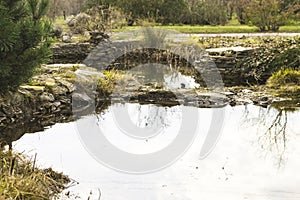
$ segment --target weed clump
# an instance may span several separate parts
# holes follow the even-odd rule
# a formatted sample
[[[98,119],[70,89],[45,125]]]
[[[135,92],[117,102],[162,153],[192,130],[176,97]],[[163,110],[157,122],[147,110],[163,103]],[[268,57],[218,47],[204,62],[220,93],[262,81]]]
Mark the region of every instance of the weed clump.
[[[104,97],[108,97],[114,92],[122,92],[119,90],[123,90],[123,92],[128,85],[129,84],[136,81],[134,77],[132,75],[128,74],[127,75],[124,71],[116,70],[112,69],[114,70],[108,70],[103,72],[103,75],[104,73],[105,77],[99,79],[97,87],[97,90],[100,96]],[[117,88],[114,86],[118,85],[118,87]]]
[[[45,169],[38,169],[35,165],[35,161],[32,162],[21,154],[10,151],[4,151],[0,150],[0,199],[14,199],[21,200],[25,199],[40,200],[45,200],[52,199],[58,195],[62,190],[66,189],[66,185],[71,181],[68,177],[60,173],[54,172],[51,168]]]
[[[267,82],[267,86],[274,89],[279,96],[284,97],[290,97],[294,99],[300,99],[300,70],[290,69],[291,68],[287,68],[285,69],[281,69],[270,77]]]
[[[300,85],[300,70],[297,70],[288,68],[286,69],[280,69],[278,72],[274,73],[273,74],[268,80],[267,82],[268,86],[275,87],[285,86],[290,85],[296,85],[294,86]]]

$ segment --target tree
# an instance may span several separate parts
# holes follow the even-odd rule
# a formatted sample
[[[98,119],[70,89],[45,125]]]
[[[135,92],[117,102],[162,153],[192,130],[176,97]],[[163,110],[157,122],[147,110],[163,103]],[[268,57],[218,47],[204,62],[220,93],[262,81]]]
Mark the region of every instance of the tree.
[[[182,8],[183,12],[185,13],[183,19],[183,23],[188,24],[215,25],[219,25],[219,24],[223,25],[227,22],[228,18],[228,1],[226,0],[201,0],[203,1],[195,0],[186,0],[186,9]]]
[[[213,25],[217,25],[222,24],[220,25],[225,25],[228,19],[227,14],[227,6],[223,0],[205,0],[203,5],[204,7],[204,19],[206,20],[207,24]]]
[[[284,25],[287,20],[287,15],[280,9],[281,3],[282,5],[283,0],[252,0],[247,4],[245,5],[246,21],[256,26],[261,30],[259,31],[278,31],[280,26]]]
[[[164,0],[161,5],[160,11],[159,13],[161,17],[161,22],[164,24],[172,23],[173,24],[182,22],[183,15],[186,10],[187,7],[185,1],[183,0]]]
[[[283,1],[280,6],[280,8],[281,12],[285,13],[290,19],[295,19],[293,20],[299,21],[300,19],[300,0],[283,0]]]
[[[8,89],[16,89],[21,84],[26,81],[32,76],[35,69],[42,63],[46,61],[50,54],[50,43],[48,37],[51,30],[51,23],[42,17],[46,14],[48,4],[48,0],[0,0],[0,61],[0,91],[2,92]]]
[[[202,24],[203,22],[203,18],[201,17],[200,16],[201,20],[199,20],[199,13],[201,13],[202,11],[199,12],[199,5],[200,5],[199,1],[195,0],[186,0],[186,9],[184,13],[182,22],[185,24],[189,24],[193,25],[198,24]]]
[[[129,0],[87,0],[87,6],[89,7],[103,5],[115,6],[128,16],[128,21],[134,22],[138,19],[145,19],[157,22],[164,24],[210,24],[215,25],[220,24],[224,25],[227,21],[228,15],[228,11],[231,7],[230,2],[235,0]],[[229,11],[229,17],[232,13],[232,11]]]
[[[235,3],[235,10],[237,17],[238,20],[240,24],[246,24],[246,20],[245,17],[246,15],[245,10],[247,6],[247,4],[248,6],[251,0],[235,0],[234,5]]]

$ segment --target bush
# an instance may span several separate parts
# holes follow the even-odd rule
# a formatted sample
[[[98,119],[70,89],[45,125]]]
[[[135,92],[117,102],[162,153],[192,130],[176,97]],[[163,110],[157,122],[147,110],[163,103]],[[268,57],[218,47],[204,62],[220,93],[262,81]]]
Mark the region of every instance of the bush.
[[[44,14],[46,13],[48,2],[47,0],[0,0],[0,61],[1,59],[0,68],[0,92],[8,91],[8,89],[16,89],[21,84],[29,79],[33,74],[36,67],[40,66],[41,63],[46,62],[50,55],[50,44],[49,35],[51,31],[51,24],[47,19],[43,18]]]
[[[88,9],[74,17],[73,16],[70,20],[69,18],[67,22],[73,34],[84,34],[87,32],[106,32],[111,30],[112,29],[121,28],[126,25],[126,21],[125,19],[126,17],[120,12],[116,9],[111,7],[107,8],[103,6],[96,6],[98,7],[93,7]]]
[[[272,66],[285,66],[292,69],[296,69],[299,68],[300,64],[300,46],[298,43],[298,46],[293,47],[293,46],[284,51],[274,58],[274,60],[269,64]],[[277,70],[276,68],[275,70]]]
[[[92,27],[91,28],[90,22],[92,17],[88,15],[85,13],[81,13],[76,16],[72,18],[68,21],[68,24],[72,32],[72,33],[77,34],[82,34],[82,35],[87,31],[91,31]]]
[[[280,9],[282,2],[283,1],[273,0],[251,0],[253,1],[249,1],[244,5],[245,13],[245,17],[247,22],[256,26],[261,30],[259,31],[278,31],[280,26],[284,26],[287,21],[288,15]]]
[[[291,85],[300,85],[300,70],[296,70],[288,68],[284,69],[281,69],[270,77],[267,82],[267,85],[273,87],[277,87]]]

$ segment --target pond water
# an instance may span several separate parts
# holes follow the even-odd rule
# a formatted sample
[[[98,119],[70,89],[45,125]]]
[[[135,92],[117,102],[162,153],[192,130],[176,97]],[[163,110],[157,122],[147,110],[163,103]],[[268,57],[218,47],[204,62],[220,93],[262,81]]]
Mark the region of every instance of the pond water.
[[[163,87],[165,89],[169,90],[182,88],[191,89],[195,88],[200,87],[200,84],[196,83],[195,79],[191,76],[189,75],[185,75],[169,66],[167,66],[160,64],[153,63],[149,64],[145,64],[134,68],[126,73],[132,76],[133,76],[143,85],[149,84]]]
[[[210,155],[204,159],[200,159],[199,154],[210,127],[215,122],[212,117],[214,109],[194,108],[188,108],[199,113],[197,135],[189,149],[174,163],[168,167],[153,173],[135,175],[116,171],[96,161],[95,157],[88,152],[82,143],[82,135],[78,133],[77,127],[81,120],[89,120],[101,129],[106,137],[113,145],[126,152],[144,154],[157,151],[164,148],[174,141],[183,117],[182,112],[184,106],[164,107],[153,105],[125,104],[114,104],[99,115],[87,116],[76,122],[55,125],[42,132],[27,134],[13,144],[16,150],[32,156],[36,154],[39,165],[45,167],[51,167],[55,170],[63,172],[80,183],[67,190],[86,200],[89,195],[91,199],[122,200],[195,200],[204,199],[217,200],[221,199],[226,200],[256,199],[265,200],[300,199],[300,176],[298,172],[300,168],[300,111],[287,112],[273,108],[263,108],[251,105],[245,106],[225,107],[225,119],[220,139]],[[120,108],[126,108],[130,117],[130,122],[140,128],[153,127],[157,134],[145,139],[134,138],[129,135],[123,134],[116,119]]]

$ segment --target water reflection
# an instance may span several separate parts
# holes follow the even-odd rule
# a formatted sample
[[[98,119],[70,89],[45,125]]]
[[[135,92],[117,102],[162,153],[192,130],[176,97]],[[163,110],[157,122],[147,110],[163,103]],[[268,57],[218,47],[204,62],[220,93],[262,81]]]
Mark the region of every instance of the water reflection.
[[[244,125],[253,126],[257,127],[257,143],[261,152],[262,156],[267,157],[270,155],[274,158],[274,163],[278,168],[283,167],[288,158],[287,147],[289,138],[294,137],[286,130],[289,128],[288,123],[291,116],[298,113],[299,109],[292,104],[292,107],[286,104],[276,104],[276,105],[265,108],[260,107],[256,116],[251,112],[249,111],[248,106],[245,106],[245,109],[243,117],[244,121]]]
[[[141,85],[149,85],[153,86],[157,88],[162,88],[170,90],[174,89],[185,88],[190,89],[200,87],[200,84],[196,83],[195,79],[191,76],[184,75],[177,69],[172,68],[172,65],[168,66],[160,64],[155,63],[153,64],[146,64],[136,67],[132,69],[128,72],[130,75],[134,76],[140,81]]]
[[[182,118],[182,106],[164,107],[158,105],[122,104],[118,103],[111,106],[106,112],[96,116],[98,120],[97,124],[100,130],[111,143],[123,151],[134,153],[138,152],[139,154],[144,153],[144,154],[157,151],[169,145],[174,139],[179,130]],[[88,120],[92,120],[93,116],[90,116]]]
[[[271,108],[267,109],[250,105],[246,107],[241,106],[233,107],[226,107],[226,122],[221,139],[210,156],[203,160],[199,160],[199,153],[211,121],[211,109],[195,108],[199,110],[200,115],[198,136],[191,147],[181,159],[169,168],[152,174],[138,176],[119,173],[103,166],[95,161],[83,148],[77,135],[74,123],[64,124],[58,124],[43,132],[23,136],[18,142],[14,143],[15,148],[20,151],[26,151],[33,156],[37,151],[39,163],[45,166],[51,166],[56,170],[63,171],[79,182],[79,186],[69,189],[81,194],[92,188],[101,188],[102,199],[129,200],[145,199],[150,200],[180,200],[184,199],[195,200],[202,199],[221,200],[237,200],[244,199],[259,200],[263,199],[276,200],[300,199],[299,189],[300,177],[296,175],[300,167],[300,147],[299,120],[300,112],[296,111],[292,113]],[[148,123],[159,126],[165,124],[164,133],[148,141],[138,140],[131,138],[124,140],[120,137],[121,133],[116,131],[117,127],[111,126],[114,121],[113,108],[122,105],[112,105],[102,114],[98,121],[100,127],[107,131],[106,136],[120,148],[129,151],[147,152],[155,147],[160,148],[168,144],[176,132],[176,126],[180,120],[180,116],[175,113],[177,108],[151,107],[141,106],[137,104],[129,104],[129,111],[132,115],[131,120],[137,125],[143,127]],[[274,165],[274,158],[278,159],[282,153],[282,149],[289,159],[279,171]],[[146,115],[161,115],[166,114],[171,123],[167,120],[163,123],[159,122],[160,118],[150,119]],[[284,130],[285,134],[279,133],[274,130]]]
[[[128,115],[131,119],[132,122],[137,126],[141,128],[149,127],[153,127],[154,129],[161,128],[165,128],[171,125],[173,120],[180,119],[181,115],[181,110],[180,106],[170,107],[164,107],[151,104],[149,105],[131,104],[127,104],[128,108]],[[125,107],[125,104],[117,104],[114,106],[119,107]]]

